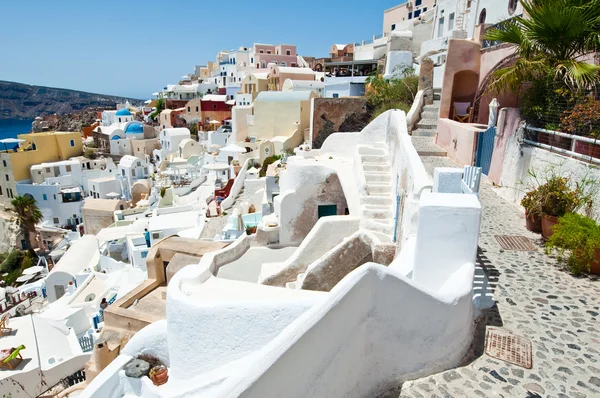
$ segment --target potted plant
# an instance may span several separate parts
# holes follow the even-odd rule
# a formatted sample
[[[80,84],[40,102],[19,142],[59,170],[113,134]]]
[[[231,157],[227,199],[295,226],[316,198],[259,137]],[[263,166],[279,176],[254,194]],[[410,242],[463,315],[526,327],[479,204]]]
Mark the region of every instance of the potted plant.
[[[582,193],[580,188],[572,189],[569,185],[569,178],[557,176],[552,176],[543,184],[538,187],[542,218],[542,234],[545,238],[549,238],[553,232],[553,228],[558,222],[558,218],[579,208],[582,202]]]
[[[535,188],[527,192],[521,201],[521,205],[525,208],[525,212],[526,228],[530,231],[537,233],[542,233],[542,219],[540,195],[539,189]]]
[[[165,384],[168,380],[168,369],[163,365],[159,365],[152,368],[149,373],[149,377],[152,381],[154,385],[159,386]]]
[[[576,105],[570,110],[565,112],[561,118],[560,128],[566,133],[585,137],[595,139],[599,138],[600,134],[600,101],[590,97],[589,99]],[[581,141],[576,141],[574,148],[575,152],[591,157],[600,158],[600,141],[598,144]]]
[[[255,225],[247,225],[245,229],[246,230],[246,234],[249,235],[256,233],[257,229],[257,226]]]
[[[548,253],[554,251],[558,253],[559,260],[563,259],[568,250],[567,265],[572,273],[576,275],[585,272],[600,274],[600,227],[593,219],[574,213],[568,213],[559,219],[552,235],[546,243],[546,249]]]

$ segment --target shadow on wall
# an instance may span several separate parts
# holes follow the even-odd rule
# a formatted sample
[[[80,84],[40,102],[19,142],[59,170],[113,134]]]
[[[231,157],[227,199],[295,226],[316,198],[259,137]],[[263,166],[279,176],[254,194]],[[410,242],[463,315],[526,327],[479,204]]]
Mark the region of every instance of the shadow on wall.
[[[475,98],[475,95],[478,89],[479,79],[479,75],[473,71],[467,70],[463,70],[454,75],[452,90],[452,107],[455,102],[469,102],[473,107],[473,102]]]

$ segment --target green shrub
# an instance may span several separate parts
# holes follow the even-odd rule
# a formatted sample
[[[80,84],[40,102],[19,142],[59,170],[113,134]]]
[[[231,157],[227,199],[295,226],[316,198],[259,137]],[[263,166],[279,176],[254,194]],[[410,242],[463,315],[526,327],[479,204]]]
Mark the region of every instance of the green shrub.
[[[259,177],[265,177],[269,165],[281,159],[281,156],[277,155],[272,155],[274,156],[266,157],[264,161],[259,173]]]
[[[160,190],[160,194],[161,198],[164,198],[165,195],[167,190],[167,187],[162,187]]]
[[[0,272],[3,273],[11,272],[16,270],[20,270],[21,263],[24,256],[23,252],[19,250],[12,250],[9,254],[5,260],[0,265]]]
[[[90,149],[92,148],[87,148],[84,152],[83,156],[88,159],[96,159],[97,155],[95,151],[96,150]]]
[[[574,213],[569,213],[558,219],[560,220],[554,228],[554,233],[546,243],[546,249],[547,253],[556,252],[561,262],[565,257],[565,253],[567,253],[566,263],[568,267],[573,274],[577,275],[583,272],[589,272],[591,264],[595,261],[596,255],[596,251],[600,250],[600,228],[593,219]]]

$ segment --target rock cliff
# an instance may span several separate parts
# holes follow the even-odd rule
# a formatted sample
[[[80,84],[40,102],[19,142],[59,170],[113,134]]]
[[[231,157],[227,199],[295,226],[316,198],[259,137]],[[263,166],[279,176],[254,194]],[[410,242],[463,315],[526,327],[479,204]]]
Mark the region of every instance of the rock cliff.
[[[28,85],[14,82],[0,81],[0,119],[33,119],[38,116],[54,114],[72,114],[91,107],[114,108],[117,103],[128,101],[133,105],[138,105],[143,101],[134,99],[114,96],[90,93],[72,90],[39,86]]]

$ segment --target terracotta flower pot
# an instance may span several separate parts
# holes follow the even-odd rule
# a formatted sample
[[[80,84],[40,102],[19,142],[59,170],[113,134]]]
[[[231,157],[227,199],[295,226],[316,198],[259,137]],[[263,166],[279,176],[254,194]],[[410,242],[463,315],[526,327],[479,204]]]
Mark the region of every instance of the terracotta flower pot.
[[[542,231],[542,218],[539,216],[535,214],[531,214],[526,211],[525,214],[526,227],[529,231],[537,233],[541,233]]]
[[[168,371],[165,367],[153,373],[150,377],[154,385],[159,386],[165,384],[168,380]]]
[[[553,228],[558,222],[558,217],[544,214],[542,218],[542,236],[545,238],[549,238],[554,233]]]

